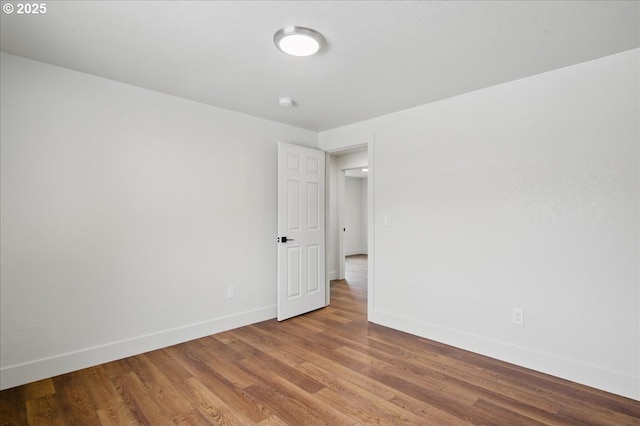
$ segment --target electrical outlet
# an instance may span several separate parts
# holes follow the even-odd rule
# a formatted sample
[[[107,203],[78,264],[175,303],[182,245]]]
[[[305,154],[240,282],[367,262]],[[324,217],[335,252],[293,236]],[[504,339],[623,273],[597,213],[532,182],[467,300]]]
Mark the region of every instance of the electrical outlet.
[[[227,298],[230,299],[231,299],[235,298],[235,289],[233,286],[229,286],[227,290]]]
[[[523,309],[521,308],[514,308],[516,307],[512,308],[512,323],[518,325],[523,326],[524,324],[524,320]]]

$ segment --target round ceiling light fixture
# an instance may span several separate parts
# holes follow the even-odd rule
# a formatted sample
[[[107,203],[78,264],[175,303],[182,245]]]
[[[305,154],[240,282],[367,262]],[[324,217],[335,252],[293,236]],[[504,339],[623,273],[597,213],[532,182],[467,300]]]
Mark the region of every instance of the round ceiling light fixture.
[[[294,26],[288,26],[277,31],[274,35],[274,43],[279,50],[290,55],[297,56],[310,56],[320,51],[323,47],[325,43],[324,37],[318,32],[309,28]]]

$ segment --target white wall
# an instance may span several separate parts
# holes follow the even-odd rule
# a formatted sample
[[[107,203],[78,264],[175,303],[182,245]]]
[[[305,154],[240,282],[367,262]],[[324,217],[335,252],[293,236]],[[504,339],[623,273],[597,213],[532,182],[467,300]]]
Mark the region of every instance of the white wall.
[[[345,218],[344,227],[346,230],[344,233],[345,255],[367,254],[367,178],[346,177],[345,182]]]
[[[1,387],[5,388],[276,316],[276,188],[277,140],[317,147],[316,133],[188,101],[61,68],[1,54],[1,98]],[[235,286],[235,299],[227,300],[227,286]]]
[[[640,324],[639,227],[640,49],[629,51],[321,133],[320,148],[328,150],[350,145],[354,139],[363,139],[375,133],[375,142],[371,144],[374,167],[373,195],[375,250],[369,316],[372,321],[640,400]],[[511,307],[524,308],[524,327],[511,324]],[[391,215],[392,227],[383,226],[383,215]]]

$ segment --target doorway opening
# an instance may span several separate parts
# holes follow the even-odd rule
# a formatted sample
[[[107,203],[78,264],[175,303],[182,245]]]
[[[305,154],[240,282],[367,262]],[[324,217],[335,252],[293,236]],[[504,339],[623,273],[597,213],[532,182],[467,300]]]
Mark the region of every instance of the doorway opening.
[[[369,154],[367,144],[351,148],[328,153],[327,160],[327,273],[329,288],[338,283],[354,287],[366,293],[369,286],[369,273],[370,221],[372,204],[369,199],[372,188],[369,178],[372,173],[369,162]],[[327,303],[330,303],[330,290],[327,294]]]
[[[368,223],[368,166],[344,170],[345,177],[344,196],[339,199],[339,213],[342,219],[343,231],[342,235],[343,239],[341,259],[344,263],[344,278],[348,285],[367,287]]]

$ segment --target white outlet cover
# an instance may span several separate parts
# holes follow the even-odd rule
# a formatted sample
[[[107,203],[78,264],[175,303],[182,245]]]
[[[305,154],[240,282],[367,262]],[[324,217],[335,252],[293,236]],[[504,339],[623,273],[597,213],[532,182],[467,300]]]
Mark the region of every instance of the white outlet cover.
[[[512,323],[520,326],[524,325],[523,309],[521,308],[514,308],[516,307],[512,308]]]

